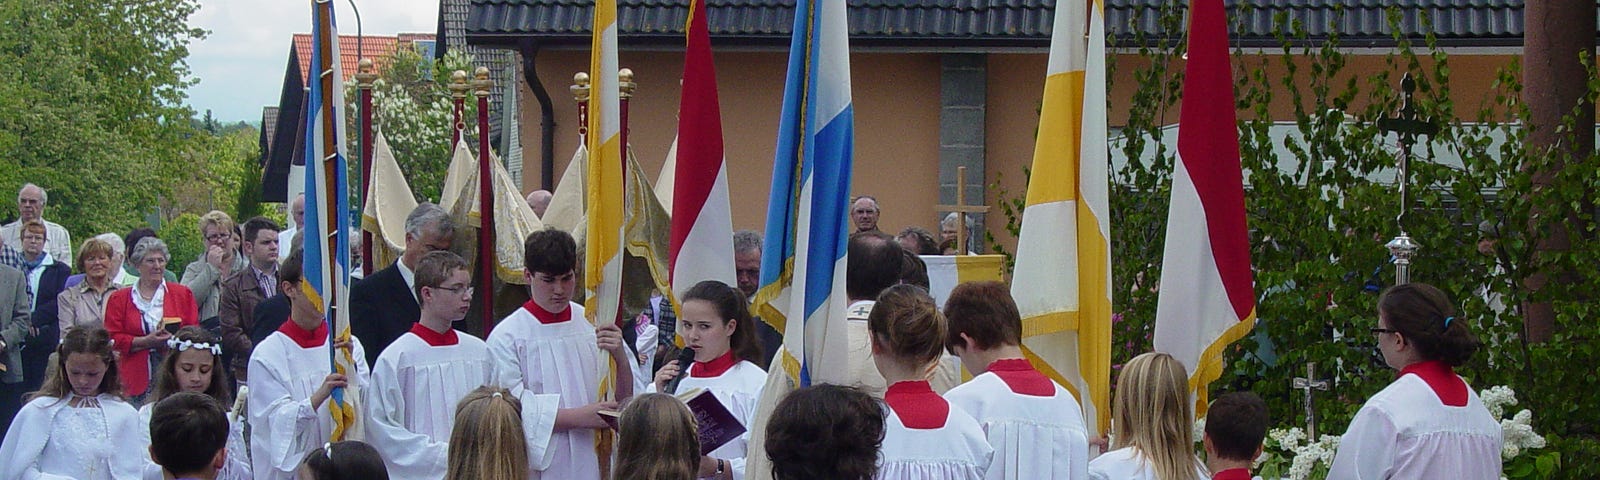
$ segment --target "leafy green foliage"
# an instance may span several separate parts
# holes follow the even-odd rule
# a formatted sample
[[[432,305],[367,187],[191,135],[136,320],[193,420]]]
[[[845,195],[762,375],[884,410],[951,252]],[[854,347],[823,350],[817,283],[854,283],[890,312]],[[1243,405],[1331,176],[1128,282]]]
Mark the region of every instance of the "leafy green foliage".
[[[164,224],[157,234],[168,246],[170,256],[168,270],[181,274],[188,264],[198,259],[205,251],[205,241],[199,228],[199,216],[193,213],[185,213]]]
[[[373,87],[374,129],[385,136],[418,201],[438,202],[453,150],[450,144],[453,105],[448,86],[452,72],[456,70],[472,71],[471,57],[457,52],[451,52],[437,62],[411,49],[400,49],[388,62]],[[348,147],[351,157],[351,179],[359,179],[359,105],[358,88],[352,83],[346,86]],[[464,115],[468,118],[464,141],[475,146],[476,129],[469,126],[476,124],[477,104],[469,94]],[[352,181],[352,190],[359,190],[359,183]],[[351,205],[361,205],[356,198]]]

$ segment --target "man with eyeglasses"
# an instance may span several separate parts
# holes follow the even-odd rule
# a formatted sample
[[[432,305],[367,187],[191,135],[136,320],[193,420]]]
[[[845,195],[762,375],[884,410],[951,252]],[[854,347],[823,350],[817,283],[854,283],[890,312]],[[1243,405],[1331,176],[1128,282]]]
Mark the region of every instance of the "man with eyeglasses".
[[[44,189],[32,183],[27,183],[18,192],[17,202],[20,218],[16,221],[0,227],[0,245],[5,245],[15,249],[20,249],[22,245],[21,240],[22,226],[30,221],[39,221],[45,225],[47,238],[44,250],[54,258],[64,262],[69,262],[73,259],[70,233],[62,226],[44,219],[42,215],[47,205],[48,197]]]
[[[408,214],[405,224],[405,250],[398,261],[376,272],[353,285],[350,292],[351,324],[352,334],[361,339],[367,350],[368,366],[374,365],[380,353],[415,324],[420,319],[420,300],[416,291],[415,268],[422,257],[431,252],[450,250],[455,234],[455,226],[447,211],[432,203],[422,203]]]
[[[242,384],[248,381],[248,359],[255,346],[249,334],[254,328],[256,307],[267,299],[279,295],[279,225],[266,217],[254,217],[243,224],[243,253],[249,264],[225,278],[219,287],[218,314],[225,359],[232,367],[233,379]]]
[[[368,415],[364,417],[367,442],[377,448],[392,478],[443,478],[446,474],[448,453],[457,401],[475,389],[491,382],[493,366],[488,348],[483,340],[452,328],[452,323],[465,319],[475,291],[467,264],[460,256],[448,251],[434,251],[422,256],[416,265],[414,292],[420,300],[420,319],[380,353],[371,372],[369,387],[364,393]]]
[[[203,325],[213,328],[218,324],[218,305],[221,292],[220,286],[223,280],[231,276],[233,272],[244,270],[248,265],[246,259],[238,253],[238,245],[233,234],[234,220],[227,214],[220,211],[211,211],[201,217],[199,227],[205,241],[206,250],[185,268],[181,283],[190,289],[199,304],[199,317]]]

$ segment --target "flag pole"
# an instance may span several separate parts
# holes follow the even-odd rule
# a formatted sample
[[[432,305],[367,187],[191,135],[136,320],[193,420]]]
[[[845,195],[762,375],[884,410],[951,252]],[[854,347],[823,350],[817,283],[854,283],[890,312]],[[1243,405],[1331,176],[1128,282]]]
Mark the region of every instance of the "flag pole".
[[[495,269],[495,251],[494,198],[493,191],[494,179],[492,170],[489,140],[489,96],[495,82],[489,78],[489,70],[485,67],[479,67],[474,71],[474,84],[478,105],[479,167],[479,205],[480,217],[478,254],[479,270],[479,287],[488,292],[484,299],[482,314],[483,334],[487,337],[493,326],[495,315],[493,304],[493,284]]]
[[[448,86],[453,102],[453,115],[451,148],[452,152],[460,143],[465,129],[464,116],[465,98],[469,89],[467,73],[462,70],[454,70],[451,75],[451,81]]]
[[[371,200],[368,196],[371,180],[374,137],[372,100],[374,83],[378,76],[375,72],[372,59],[362,59],[359,63],[356,78],[360,97],[361,163],[361,183],[360,194],[363,210]],[[362,272],[364,277],[372,274],[373,260],[372,246],[373,240],[371,232],[362,230]]]
[[[574,85],[570,86],[569,90],[572,94],[577,106],[578,128],[579,134],[582,138],[588,134],[587,129],[588,105],[590,97],[590,79],[588,74],[584,72],[579,72],[574,75]]]
[[[621,145],[621,161],[625,180],[627,177],[626,171],[630,152],[629,135],[629,103],[637,86],[634,81],[634,72],[628,68],[623,68],[618,71],[619,85],[619,117],[620,125],[619,138]]]

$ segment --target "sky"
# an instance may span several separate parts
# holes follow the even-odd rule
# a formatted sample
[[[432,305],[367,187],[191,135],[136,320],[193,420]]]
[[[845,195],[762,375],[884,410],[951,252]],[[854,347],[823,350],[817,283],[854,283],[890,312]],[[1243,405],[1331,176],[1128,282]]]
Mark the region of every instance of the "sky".
[[[240,121],[259,122],[263,106],[277,105],[293,33],[310,33],[311,21],[311,0],[200,0],[201,8],[189,18],[190,25],[210,31],[206,38],[189,44],[188,65],[197,84],[189,88],[187,104],[199,115],[210,109],[217,120],[230,123]],[[369,35],[393,35],[397,33],[433,33],[436,29],[439,0],[354,0],[355,6],[360,9],[362,33]],[[356,33],[356,20],[349,0],[333,0],[340,34],[352,35]]]

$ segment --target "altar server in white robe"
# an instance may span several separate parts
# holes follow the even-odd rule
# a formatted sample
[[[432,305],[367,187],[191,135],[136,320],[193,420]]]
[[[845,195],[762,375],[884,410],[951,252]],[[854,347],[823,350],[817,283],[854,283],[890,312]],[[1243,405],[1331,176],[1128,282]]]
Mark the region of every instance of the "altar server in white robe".
[[[948,296],[943,311],[948,323],[947,345],[976,377],[944,394],[948,401],[974,417],[983,428],[995,454],[984,478],[992,480],[1044,479],[1083,480],[1087,478],[1088,448],[1086,429],[1081,406],[1071,393],[1037,370],[1026,360],[1020,347],[1022,326],[1019,312],[1006,286],[999,282],[969,282],[957,286]]]
[[[1379,298],[1377,328],[1372,329],[1387,365],[1400,371],[1396,380],[1363,404],[1343,436],[1329,473],[1329,479],[1432,479],[1467,480],[1500,478],[1502,463],[1500,453],[1503,446],[1502,428],[1471,388],[1453,369],[1468,360],[1480,344],[1443,292],[1428,284],[1411,283],[1393,286]]]
[[[926,373],[939,359],[945,348],[947,326],[935,303],[925,290],[913,285],[897,285],[886,290],[880,295],[868,320],[872,343],[873,360],[889,385],[883,401],[889,406],[878,479],[961,480],[982,480],[990,464],[993,451],[977,421],[936,393],[925,378]]]
[[[16,415],[0,447],[0,479],[80,480],[137,480],[150,460],[145,450],[125,448],[140,445],[145,435],[136,410],[122,399],[120,381],[109,334],[102,328],[76,328],[67,332],[57,350],[54,372]]]
[[[1201,480],[1209,477],[1206,467],[1195,455],[1192,434],[1194,420],[1192,403],[1188,390],[1188,374],[1182,363],[1166,353],[1150,352],[1135,357],[1125,365],[1119,376],[1112,407],[1112,450],[1089,461],[1090,478],[1114,480]]]
[[[307,452],[323,446],[331,438],[335,425],[330,413],[332,389],[353,386],[358,391],[366,386],[369,373],[366,363],[357,361],[355,375],[330,374],[330,351],[328,326],[301,288],[302,276],[302,252],[296,249],[280,268],[278,291],[290,301],[292,315],[278,329],[255,346],[248,363],[249,390],[248,395],[252,473],[257,480],[286,480],[295,478],[297,468]],[[366,355],[359,341],[353,338],[348,345],[333,345],[334,348],[349,348],[358,360]],[[354,396],[346,396],[346,400],[355,401]]]
[[[583,307],[570,301],[575,288],[576,246],[571,235],[559,230],[547,229],[530,234],[524,244],[524,264],[531,300],[499,323],[487,339],[497,383],[517,396],[523,405],[524,426],[533,473],[530,477],[566,480],[599,480],[601,457],[597,454],[596,431],[610,429],[598,411],[618,409],[618,401],[602,401],[598,393],[606,372],[615,364],[615,399],[623,400],[632,394],[634,380],[629,356],[619,326],[607,320],[597,326],[585,321]]]
[[[709,391],[746,427],[746,434],[712,451],[710,455],[701,457],[697,478],[743,479],[749,430],[767,373],[760,365],[763,357],[744,295],[736,288],[716,280],[706,280],[691,287],[680,300],[682,313],[678,318],[677,334],[682,337],[686,348],[694,351],[694,360],[672,394],[701,389]],[[682,370],[677,360],[672,360],[656,373],[654,382],[648,387],[650,392],[662,391]]]
[[[415,292],[420,303],[420,321],[383,350],[373,368],[370,385],[364,392],[366,440],[379,451],[392,478],[438,479],[444,477],[447,470],[448,448],[458,402],[473,390],[492,382],[493,367],[485,341],[452,329],[452,323],[465,317],[474,293],[471,276],[462,257],[448,251],[433,251],[418,260],[415,272]]]

